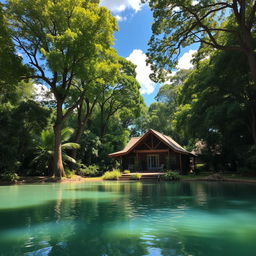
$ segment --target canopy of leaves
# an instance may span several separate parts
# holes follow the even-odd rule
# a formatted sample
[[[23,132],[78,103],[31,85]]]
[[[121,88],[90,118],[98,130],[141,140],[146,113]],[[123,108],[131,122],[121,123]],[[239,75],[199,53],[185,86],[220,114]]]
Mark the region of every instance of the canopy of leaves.
[[[248,52],[252,53],[255,48],[252,43],[252,34],[254,30],[255,24],[256,1],[252,0],[248,1],[228,0],[224,1],[216,0],[202,0],[198,1],[186,0],[150,0],[149,3],[153,12],[154,20],[152,27],[153,34],[149,42],[150,47],[148,53],[149,61],[152,65],[153,70],[152,79],[157,80],[164,80],[169,77],[165,75],[175,66],[182,48],[197,43],[212,48],[223,50],[236,50],[248,54]],[[231,45],[229,40],[232,36],[234,39]]]

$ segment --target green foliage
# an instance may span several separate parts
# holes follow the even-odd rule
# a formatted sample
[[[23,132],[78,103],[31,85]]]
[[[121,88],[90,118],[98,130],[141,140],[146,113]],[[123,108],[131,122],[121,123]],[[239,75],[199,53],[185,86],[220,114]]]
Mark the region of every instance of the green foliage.
[[[123,173],[125,174],[129,174],[130,172],[130,170],[124,170]]]
[[[121,170],[116,169],[112,171],[108,171],[104,173],[103,178],[105,180],[118,180],[118,178],[122,175],[120,171]]]
[[[17,88],[21,87],[19,83],[23,75],[28,75],[29,71],[27,67],[22,64],[22,60],[20,56],[19,57],[15,51],[15,48],[11,39],[11,35],[7,25],[6,17],[4,17],[4,13],[2,7],[2,3],[0,3],[0,104],[6,103],[9,101],[15,103],[17,99],[16,92],[17,94]]]
[[[153,33],[149,42],[148,59],[154,71],[151,78],[155,81],[159,81],[168,80],[170,76],[170,71],[176,66],[181,50],[187,46],[197,43],[201,43],[201,58],[203,58],[214,49],[227,50],[234,50],[238,52],[243,52],[244,56],[250,54],[251,60],[256,61],[254,52],[255,50],[253,26],[255,26],[255,19],[253,18],[255,14],[255,5],[254,1],[236,1],[233,5],[229,0],[223,1],[213,0],[203,1],[181,0],[150,0],[148,1],[153,13],[154,21],[152,25],[152,31]],[[251,64],[251,71],[254,75],[255,82],[255,73]],[[248,45],[251,49],[246,52]],[[234,39],[231,42],[230,38]]]
[[[17,173],[13,172],[5,172],[0,175],[1,180],[6,181],[4,182],[15,183],[18,181],[19,177]]]
[[[79,174],[79,175],[87,177],[94,177],[99,176],[100,173],[99,168],[97,165],[92,165],[86,166],[82,164],[81,166],[80,164],[80,168],[78,172]]]
[[[175,120],[176,129],[180,131],[181,137],[200,142],[201,146],[200,152],[201,160],[208,164],[208,170],[216,171],[225,170],[235,171],[238,165],[243,165],[244,151],[247,151],[253,140],[253,133],[256,127],[252,124],[255,117],[255,103],[251,98],[254,93],[254,86],[250,83],[248,66],[246,63],[246,59],[241,53],[231,52],[217,52],[211,56],[210,60],[205,60],[199,64],[197,68],[185,81],[181,93],[180,100],[180,104],[174,116]],[[249,130],[248,125],[251,127]]]
[[[196,164],[196,173],[200,173],[209,171],[207,165],[208,164],[202,163],[200,164]]]
[[[36,156],[33,160],[33,164],[34,162],[38,168],[42,168],[41,172],[49,174],[51,173],[52,165],[52,163],[54,143],[54,134],[52,130],[42,130],[41,134],[37,143],[37,149]],[[80,148],[80,145],[76,143],[67,142],[71,137],[74,131],[72,128],[67,127],[61,130],[63,143],[62,143],[61,147],[63,151],[62,157],[64,162],[67,162],[75,164],[76,160],[67,154],[67,151],[72,149],[76,149]]]
[[[130,178],[132,180],[140,180],[142,175],[138,173],[135,173],[131,175]]]
[[[66,169],[65,172],[66,173],[66,177],[70,179],[71,178],[75,175],[75,171],[68,169]]]
[[[165,180],[170,181],[176,181],[180,180],[180,175],[176,172],[172,171],[168,171],[161,177]]]
[[[116,19],[113,17],[108,9],[99,5],[99,1],[67,0],[52,1],[30,0],[23,1],[9,0],[6,6],[6,15],[11,26],[11,35],[19,40],[15,40],[16,45],[29,60],[28,65],[33,69],[34,73],[32,77],[41,83],[50,87],[54,95],[57,104],[55,104],[56,114],[54,123],[55,131],[54,136],[60,137],[60,128],[78,105],[84,98],[88,89],[102,83],[103,78],[102,73],[106,73],[114,79],[119,68],[116,51],[112,47],[114,39],[113,34],[117,29]],[[53,167],[56,176],[62,176],[65,174],[62,166],[62,161],[66,156],[61,157],[62,152],[57,152],[56,156],[53,160]],[[60,149],[60,139],[56,140],[54,150]],[[108,85],[112,85],[111,79],[108,79]]]
[[[43,128],[48,126],[49,119],[51,114],[50,110],[42,106],[38,103],[31,100],[26,100],[17,101],[17,105],[0,105],[0,160],[0,168],[3,172],[7,171],[11,171],[18,172],[22,170],[27,171],[31,162],[35,148],[35,138],[40,135]]]

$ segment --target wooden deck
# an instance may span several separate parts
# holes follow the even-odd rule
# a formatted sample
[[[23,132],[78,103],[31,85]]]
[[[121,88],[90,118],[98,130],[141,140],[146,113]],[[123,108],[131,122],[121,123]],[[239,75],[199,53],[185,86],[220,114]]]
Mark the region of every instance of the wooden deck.
[[[139,174],[141,175],[141,179],[139,180],[159,180],[162,175],[164,175],[164,173],[162,172],[147,172],[147,173],[145,172],[141,173],[143,172],[138,172],[135,174]],[[119,179],[119,181],[125,181],[130,180],[130,177],[134,174],[136,173],[130,173],[128,174],[122,174],[122,175]]]

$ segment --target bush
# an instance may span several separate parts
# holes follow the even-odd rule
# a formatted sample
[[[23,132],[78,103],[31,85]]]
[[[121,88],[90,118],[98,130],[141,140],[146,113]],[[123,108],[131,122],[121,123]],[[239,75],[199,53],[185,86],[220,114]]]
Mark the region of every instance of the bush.
[[[118,180],[118,178],[122,175],[120,171],[117,169],[116,170],[104,172],[106,173],[103,175],[103,179],[106,180]]]
[[[180,180],[180,176],[177,172],[171,171],[169,171],[165,173],[162,177],[164,180],[173,181],[175,181]]]
[[[124,170],[123,173],[125,174],[129,174],[130,172],[130,170]]]
[[[16,183],[18,181],[19,177],[15,172],[6,172],[2,174],[1,177],[2,180],[8,182],[12,183]]]
[[[131,181],[132,180],[140,180],[142,175],[137,173],[133,174],[130,176]]]
[[[74,171],[67,169],[65,170],[66,176],[67,178],[71,178],[75,175],[75,171]]]
[[[202,163],[198,163],[197,165],[196,163],[196,168],[195,172],[197,173],[208,172],[209,170],[209,168],[206,164]]]
[[[80,174],[78,175],[85,176],[94,177],[99,175],[100,171],[99,173],[99,167],[96,165],[88,165],[90,166],[81,165],[81,167],[78,173]]]

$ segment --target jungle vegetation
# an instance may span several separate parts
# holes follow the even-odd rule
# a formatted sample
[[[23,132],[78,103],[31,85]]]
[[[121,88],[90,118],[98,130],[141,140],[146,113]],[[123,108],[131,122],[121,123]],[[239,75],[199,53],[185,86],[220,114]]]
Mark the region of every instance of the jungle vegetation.
[[[0,174],[11,172],[21,175],[52,175],[62,177],[72,170],[85,170],[86,166],[92,166],[90,171],[95,169],[99,175],[108,170],[118,167],[118,163],[106,156],[110,153],[122,149],[131,136],[140,135],[151,128],[171,136],[188,149],[195,150],[207,170],[252,173],[256,173],[256,85],[255,24],[256,1],[233,1],[150,0],[149,4],[154,14],[153,33],[149,42],[148,61],[152,67],[152,80],[163,83],[156,97],[156,101],[147,107],[140,93],[140,86],[136,78],[136,65],[118,55],[113,46],[114,40],[113,34],[118,28],[116,20],[108,9],[99,5],[99,0],[65,0],[53,1],[27,0],[23,1],[9,0],[0,7]],[[196,43],[200,46],[193,59],[194,67],[189,70],[179,70],[173,73],[181,48]]]

